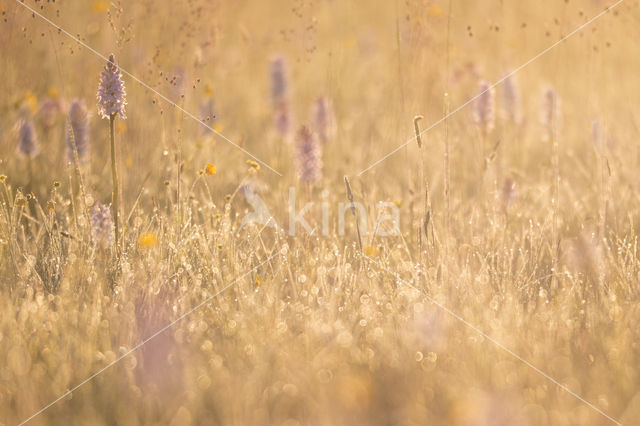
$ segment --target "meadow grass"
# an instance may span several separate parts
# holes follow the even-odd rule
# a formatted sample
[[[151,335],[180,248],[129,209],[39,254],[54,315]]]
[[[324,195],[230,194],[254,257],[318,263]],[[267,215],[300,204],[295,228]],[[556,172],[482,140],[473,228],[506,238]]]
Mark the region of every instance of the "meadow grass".
[[[13,0],[0,2],[0,424],[102,424],[455,425],[564,425],[634,423],[640,418],[640,299],[638,114],[633,95],[639,93],[638,3],[627,0],[465,108],[440,123],[373,168],[359,173],[478,93],[481,82],[495,82],[611,4],[603,0],[543,1],[352,1],[290,0],[237,2],[201,0],[24,2],[106,57],[113,51],[118,65],[176,104],[171,104],[123,74],[127,89],[127,119],[100,120],[96,93],[105,61]],[[441,304],[588,402],[581,401],[440,308]],[[242,222],[261,199],[284,233],[264,224]],[[305,217],[313,232],[298,224],[290,235],[290,188],[296,193],[295,212],[311,201]],[[399,234],[385,236],[390,206],[397,208]],[[222,134],[264,163],[258,163],[214,133]],[[87,107],[69,116],[71,102]],[[118,168],[119,192],[111,184]],[[197,115],[212,132],[184,111]],[[349,210],[350,200],[363,208]]]

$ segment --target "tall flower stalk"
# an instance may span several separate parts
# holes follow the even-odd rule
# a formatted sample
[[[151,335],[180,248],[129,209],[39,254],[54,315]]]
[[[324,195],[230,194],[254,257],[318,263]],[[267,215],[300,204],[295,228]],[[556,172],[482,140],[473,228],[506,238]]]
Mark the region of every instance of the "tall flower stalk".
[[[27,158],[28,171],[29,177],[29,182],[26,188],[28,194],[31,192],[33,183],[33,159],[39,152],[39,144],[33,122],[30,117],[26,117],[19,125],[18,134],[19,143],[18,148],[19,153]]]
[[[501,97],[502,105],[502,113],[507,120],[514,124],[519,125],[522,121],[522,117],[520,96],[517,82],[513,73],[509,73],[504,80],[502,87],[502,99]]]
[[[89,126],[87,109],[83,99],[74,99],[69,109],[66,142],[67,148],[67,162],[73,163],[79,184],[79,188],[82,198],[83,211],[87,220],[89,218],[86,203],[86,196],[83,177],[80,164],[88,162],[89,138]]]
[[[495,97],[493,87],[487,82],[480,82],[480,88],[478,97],[475,103],[474,118],[482,134],[483,138],[486,138],[493,129],[495,124]]]
[[[69,121],[66,140],[67,144],[67,162],[73,162],[76,155],[79,162],[83,163],[87,162],[89,155],[89,129],[88,114],[84,100],[80,99],[73,100],[69,109]]]
[[[474,119],[478,127],[481,139],[481,150],[483,157],[483,170],[486,170],[488,163],[495,152],[491,152],[492,147],[488,146],[490,135],[494,128],[495,124],[495,97],[493,88],[487,81],[481,81],[479,88],[479,93],[475,102],[474,109]]]
[[[495,216],[496,212],[496,201],[495,199],[498,195],[498,182],[501,178],[500,157],[499,159],[498,145],[493,145],[491,141],[491,135],[495,125],[495,93],[492,85],[485,81],[481,81],[479,88],[479,93],[475,102],[474,109],[474,118],[479,130],[481,139],[481,150],[483,159],[482,168],[483,179],[486,179],[491,189],[489,192],[493,194],[493,200],[489,200]],[[490,171],[488,166],[492,166]]]
[[[19,124],[18,136],[19,142],[18,149],[21,154],[26,157],[30,159],[34,158],[39,152],[39,145],[35,130],[35,128],[31,119],[26,119]]]
[[[116,248],[119,248],[120,240],[119,211],[119,184],[118,179],[115,134],[115,120],[117,115],[122,119],[126,119],[125,111],[126,101],[126,95],[124,82],[119,69],[112,54],[109,59],[101,74],[101,78],[97,94],[98,106],[98,111],[102,118],[108,118],[110,123],[110,134],[111,156],[112,176],[113,190],[112,195],[114,215],[113,213],[115,233]]]
[[[541,112],[541,120],[544,127],[544,131],[543,138],[551,142],[552,182],[552,259],[551,290],[556,291],[558,284],[557,278],[559,258],[558,248],[559,238],[558,224],[559,208],[559,159],[557,134],[559,125],[560,115],[559,100],[556,92],[553,88],[549,88],[544,91]]]
[[[287,63],[284,57],[279,55],[272,60],[270,72],[271,84],[271,90],[272,102],[274,110],[274,121],[276,129],[282,138],[288,138],[292,127],[292,121],[290,103],[290,95],[289,72]]]
[[[334,137],[336,132],[335,117],[332,102],[328,98],[323,96],[317,99],[313,106],[312,121],[316,132],[320,140],[323,144],[326,143]]]
[[[296,164],[300,181],[306,184],[311,185],[320,180],[322,175],[322,166],[321,149],[316,137],[307,126],[301,126],[298,132],[296,150],[297,148],[296,159]]]

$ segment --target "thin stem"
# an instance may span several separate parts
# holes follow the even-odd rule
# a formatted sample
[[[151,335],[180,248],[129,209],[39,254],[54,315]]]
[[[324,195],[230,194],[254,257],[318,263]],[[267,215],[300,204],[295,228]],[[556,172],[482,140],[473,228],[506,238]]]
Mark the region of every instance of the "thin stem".
[[[32,189],[33,179],[33,159],[30,155],[28,158],[28,179],[29,179],[26,192],[27,194],[31,193]]]
[[[443,281],[446,283],[448,271],[447,264],[449,257],[449,246],[450,224],[450,152],[449,129],[449,122],[447,117],[449,116],[450,104],[448,93],[445,93],[444,100],[444,115],[445,119],[444,124],[444,140],[445,144],[444,159],[444,167],[445,171],[444,184],[445,213],[444,222],[444,247],[445,251],[444,256],[444,267]]]
[[[72,126],[69,125],[70,129],[72,145],[74,168],[78,179],[80,194],[82,201],[81,207],[87,224],[90,224],[90,217],[88,212],[87,203],[87,199],[84,185],[84,181],[80,165],[79,153],[78,152],[76,140],[76,136]],[[91,239],[91,232],[89,232],[89,239]]]
[[[113,189],[112,196],[115,233],[116,250],[119,251],[120,245],[119,218],[119,185],[117,169],[116,149],[115,140],[115,114],[110,114],[110,131],[111,153],[112,179]]]
[[[443,261],[444,270],[442,276],[443,282],[447,284],[448,276],[449,242],[450,228],[450,152],[449,129],[449,123],[448,119],[450,110],[450,100],[449,96],[450,76],[450,34],[453,0],[449,0],[448,4],[446,42],[446,59],[444,92],[444,137],[445,141],[444,164],[444,195],[445,203],[444,232],[444,263]]]
[[[552,171],[553,175],[552,198],[552,271],[551,290],[556,291],[558,284],[557,278],[558,266],[558,223],[559,201],[559,163],[558,142],[555,128],[556,124],[554,119],[552,123],[551,139],[552,137]]]
[[[345,175],[344,179],[347,192],[347,197],[350,203],[352,213],[353,213],[355,220],[358,239],[359,247],[362,253],[363,248],[360,230],[359,225],[359,219],[356,208],[354,202],[354,198],[348,178]]]

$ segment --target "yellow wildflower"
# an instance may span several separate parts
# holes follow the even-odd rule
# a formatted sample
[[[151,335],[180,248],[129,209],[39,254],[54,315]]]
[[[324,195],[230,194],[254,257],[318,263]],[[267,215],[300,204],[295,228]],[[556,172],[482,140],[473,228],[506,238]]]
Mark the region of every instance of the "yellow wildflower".
[[[37,108],[37,98],[31,91],[27,91],[24,96],[23,101],[29,108],[32,114],[36,112]]]
[[[258,276],[256,276],[254,280],[254,286],[257,288],[261,286],[263,282],[263,280]]]
[[[138,241],[138,245],[141,247],[147,248],[151,248],[156,246],[158,241],[156,234],[149,232],[144,232],[139,236]]]
[[[257,162],[251,159],[249,159],[248,158],[247,163],[251,168],[257,172],[261,171],[260,170],[260,164]]]
[[[216,169],[215,165],[209,163],[209,164],[206,165],[205,170],[206,174],[210,176],[211,176],[215,175],[216,171]]]
[[[430,5],[428,9],[428,14],[433,17],[440,17],[443,13],[443,11],[441,7],[437,5]]]
[[[363,251],[366,256],[374,258],[378,257],[380,252],[380,248],[377,246],[367,246],[363,248]]]
[[[58,99],[59,95],[59,94],[58,90],[54,87],[50,87],[48,90],[48,96],[55,100]]]
[[[109,8],[108,2],[102,0],[98,0],[93,2],[92,7],[93,12],[97,13],[106,12]]]

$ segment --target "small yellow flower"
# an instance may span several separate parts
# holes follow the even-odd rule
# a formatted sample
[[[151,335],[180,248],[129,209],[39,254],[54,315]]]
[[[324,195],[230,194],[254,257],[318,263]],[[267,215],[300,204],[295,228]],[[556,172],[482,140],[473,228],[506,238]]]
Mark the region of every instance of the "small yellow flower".
[[[377,246],[367,246],[365,247],[364,247],[363,251],[366,256],[374,258],[378,257],[380,252],[380,248]]]
[[[253,160],[248,158],[247,163],[251,168],[251,169],[256,171],[257,172],[261,171],[260,170],[260,164]]]
[[[219,123],[217,123],[212,126],[213,130],[217,132],[221,132],[223,129],[222,125]]]
[[[59,94],[58,90],[54,87],[50,87],[48,90],[48,96],[55,100],[59,98]]]
[[[437,5],[430,5],[428,9],[428,14],[433,17],[440,17],[443,13],[443,11],[441,7]]]
[[[36,112],[37,108],[37,98],[31,91],[27,91],[24,96],[23,101],[28,107],[32,114]]]
[[[211,176],[215,175],[216,171],[216,169],[215,165],[208,163],[205,168],[205,173],[210,176]]]
[[[213,87],[208,83],[206,83],[205,86],[205,95],[210,97],[211,96],[213,95]]]
[[[3,174],[4,175],[0,175],[0,183],[4,184],[6,182],[7,176]]]
[[[53,200],[49,200],[47,203],[47,208],[52,211],[56,210],[55,209],[55,201]]]
[[[149,232],[144,232],[139,236],[138,240],[138,244],[140,247],[147,248],[151,248],[156,246],[158,241],[156,234]]]
[[[109,9],[108,2],[102,0],[98,0],[93,2],[92,8],[93,12],[98,13],[105,12]]]
[[[402,206],[403,202],[402,200],[393,200],[393,204],[397,207],[398,207],[398,208]]]
[[[256,276],[254,280],[254,286],[257,288],[261,286],[263,282],[263,280],[258,276]]]

